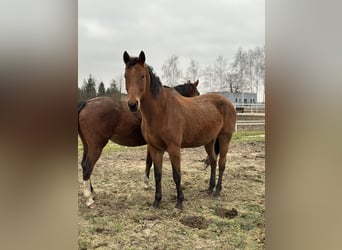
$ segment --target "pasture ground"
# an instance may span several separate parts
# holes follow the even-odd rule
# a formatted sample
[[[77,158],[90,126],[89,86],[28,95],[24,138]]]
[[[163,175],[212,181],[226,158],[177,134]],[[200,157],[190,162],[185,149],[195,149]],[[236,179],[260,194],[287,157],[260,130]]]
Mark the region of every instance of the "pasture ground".
[[[143,182],[145,166],[146,146],[133,148],[122,147],[110,142],[104,149],[103,153],[96,165],[92,175],[92,181],[95,191],[95,203],[91,208],[87,208],[83,196],[82,171],[80,165],[82,153],[82,146],[79,139],[78,174],[79,183],[78,242],[79,249],[265,249],[265,143],[264,130],[254,132],[240,132],[235,134],[229,150],[221,195],[217,198],[208,195],[205,191],[208,186],[210,167],[204,170],[205,151],[203,147],[188,149],[182,149],[181,155],[182,185],[185,198],[183,203],[184,209],[180,211],[174,209],[176,198],[176,189],[172,177],[172,172],[168,154],[164,155],[162,184],[163,196],[160,209],[153,209],[152,204],[154,197],[154,188],[153,167],[151,171],[151,181],[152,189],[146,190]]]

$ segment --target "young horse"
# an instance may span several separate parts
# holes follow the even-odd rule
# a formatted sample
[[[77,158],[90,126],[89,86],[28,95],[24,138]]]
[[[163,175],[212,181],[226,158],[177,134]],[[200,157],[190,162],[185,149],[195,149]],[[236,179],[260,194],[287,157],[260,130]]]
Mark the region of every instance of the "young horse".
[[[109,140],[124,146],[138,146],[146,144],[141,132],[141,116],[140,112],[133,113],[128,110],[127,102],[109,97],[99,97],[84,101],[79,101],[78,106],[78,130],[83,146],[83,156],[81,164],[82,165],[84,185],[84,196],[88,199],[86,203],[89,207],[94,201],[92,197],[93,188],[90,179],[94,166],[101,154],[102,150]],[[176,86],[175,89],[182,95],[190,97],[200,95],[197,89],[198,81],[194,83],[188,83]],[[145,180],[146,186],[149,186],[149,175],[152,162],[151,156],[147,153],[146,161]]]
[[[216,171],[216,162],[217,156],[214,151],[214,143],[216,138],[218,138],[219,144],[219,176],[214,195],[218,196],[222,188],[222,178],[225,167],[227,150],[235,127],[236,119],[236,112],[234,107],[230,101],[222,95],[214,94],[207,94],[191,98],[186,98],[179,95],[172,89],[162,88],[160,81],[148,67],[145,63],[145,55],[142,50],[139,57],[132,57],[125,51],[123,57],[125,65],[125,70],[126,88],[128,95],[128,106],[131,111],[136,111],[140,109],[142,116],[142,123],[141,127],[143,135],[148,145],[148,151],[151,155],[154,165],[155,182],[156,188],[155,194],[154,207],[159,207],[162,196],[161,183],[163,154],[167,150],[172,165],[173,177],[177,190],[177,199],[176,208],[182,209],[182,204],[184,197],[181,186],[180,157],[180,148],[193,147],[204,145],[209,157],[211,168],[211,172],[208,192],[212,193],[215,187]]]

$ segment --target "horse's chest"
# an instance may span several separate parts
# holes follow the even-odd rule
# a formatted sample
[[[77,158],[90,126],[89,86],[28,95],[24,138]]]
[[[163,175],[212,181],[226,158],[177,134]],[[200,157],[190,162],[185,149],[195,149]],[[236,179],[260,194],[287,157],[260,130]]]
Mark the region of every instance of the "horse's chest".
[[[164,132],[162,128],[152,126],[148,126],[147,124],[143,122],[141,127],[143,135],[147,143],[155,146],[158,147],[164,148],[165,146],[165,138],[164,138],[166,133]]]

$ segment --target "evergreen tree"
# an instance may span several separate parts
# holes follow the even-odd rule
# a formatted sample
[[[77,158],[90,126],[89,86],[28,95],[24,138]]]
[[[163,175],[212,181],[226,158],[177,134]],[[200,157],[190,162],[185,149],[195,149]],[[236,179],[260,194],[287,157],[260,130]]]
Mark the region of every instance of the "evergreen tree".
[[[82,100],[83,98],[83,91],[81,90],[82,89],[78,87],[78,100]]]
[[[101,83],[99,84],[97,96],[105,96],[106,95],[105,86],[104,88],[104,84],[101,80]]]
[[[112,79],[112,80],[109,87],[107,89],[105,95],[107,96],[116,97],[120,98],[121,94],[118,89],[117,84],[115,79]]]
[[[84,80],[82,90],[83,90],[85,99],[90,99],[96,97],[96,81],[94,77],[90,74],[87,80]]]

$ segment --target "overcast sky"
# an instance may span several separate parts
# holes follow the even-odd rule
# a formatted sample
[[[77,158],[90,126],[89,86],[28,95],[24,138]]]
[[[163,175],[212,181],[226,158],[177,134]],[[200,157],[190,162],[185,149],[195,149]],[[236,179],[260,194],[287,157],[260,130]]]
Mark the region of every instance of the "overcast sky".
[[[129,0],[125,1],[91,0],[82,0],[77,3],[79,7],[78,56],[79,61],[78,65],[79,87],[90,73],[99,81],[103,81],[107,87],[111,80],[124,72],[123,53],[126,49],[131,56],[137,56],[142,49],[146,54],[146,62],[153,67],[158,76],[162,76],[161,66],[173,54],[179,56],[180,67],[184,73],[191,59],[198,61],[200,68],[214,64],[217,57],[221,55],[231,61],[239,46],[246,49],[265,45],[265,0],[165,0]]]

